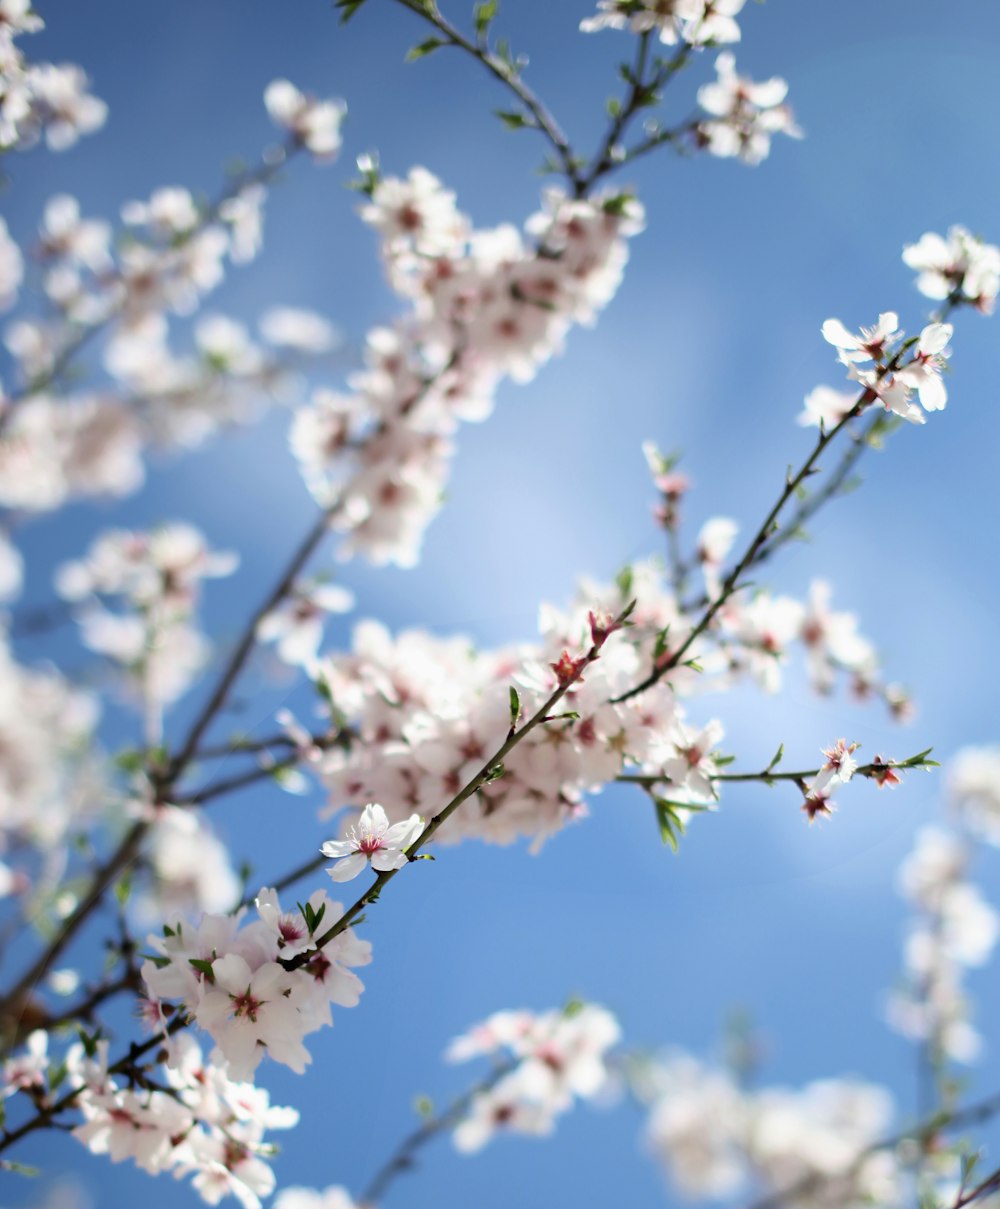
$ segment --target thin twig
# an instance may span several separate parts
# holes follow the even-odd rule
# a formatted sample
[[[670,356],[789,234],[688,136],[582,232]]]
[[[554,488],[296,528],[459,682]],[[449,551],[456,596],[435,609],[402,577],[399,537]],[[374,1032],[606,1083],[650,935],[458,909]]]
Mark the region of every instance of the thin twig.
[[[581,185],[579,170],[572,148],[557,121],[542,101],[522,79],[518,72],[503,59],[489,50],[485,44],[478,45],[464,35],[444,17],[433,2],[425,3],[420,0],[396,0],[404,7],[429,23],[444,36],[448,44],[462,49],[483,65],[485,69],[510,90],[531,115],[534,128],[542,132],[552,146],[562,166],[563,171],[574,190],[579,190]]]
[[[520,1060],[512,1059],[498,1065],[488,1077],[456,1099],[444,1112],[429,1118],[403,1140],[370,1181],[358,1201],[359,1206],[374,1206],[380,1203],[387,1189],[396,1177],[412,1169],[416,1154],[439,1134],[462,1121],[477,1096],[487,1093],[520,1065]]]

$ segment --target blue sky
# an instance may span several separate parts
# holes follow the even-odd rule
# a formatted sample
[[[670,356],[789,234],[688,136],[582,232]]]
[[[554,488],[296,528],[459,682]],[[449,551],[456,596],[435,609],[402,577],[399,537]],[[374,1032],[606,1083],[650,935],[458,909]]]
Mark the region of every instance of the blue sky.
[[[710,515],[734,515],[749,533],[811,441],[793,422],[808,389],[841,376],[818,329],[833,314],[853,328],[892,308],[914,332],[928,309],[899,258],[902,245],[957,221],[999,242],[1000,7],[967,0],[771,0],[745,8],[737,67],[756,77],[783,74],[806,140],[781,142],[761,167],[653,156],[627,172],[649,215],[619,294],[594,331],[574,331],[565,353],[526,387],[503,386],[494,418],[464,431],[447,507],[429,531],[420,567],[410,571],[347,568],[361,614],[495,643],[533,636],[538,602],[566,600],[579,573],[603,576],[659,547],[640,447],[645,438],[682,451],[696,486],[686,514],[690,534]],[[303,1124],[282,1139],[279,1182],[360,1187],[411,1124],[414,1093],[444,1099],[462,1080],[439,1056],[452,1035],[501,1006],[549,1007],[579,993],[615,1009],[631,1042],[713,1051],[730,1008],[749,1009],[767,1038],[767,1079],[789,1084],[854,1072],[888,1084],[905,1114],[913,1099],[913,1054],[880,1022],[881,1000],[896,972],[904,916],[892,879],[917,825],[938,813],[940,779],[918,774],[892,795],[861,786],[842,795],[840,814],[826,826],[806,828],[793,796],[748,786],[694,826],[679,859],[662,850],[644,798],[616,790],[594,800],[592,819],[556,838],[541,854],[466,846],[396,882],[365,926],[376,950],[361,1008],[339,1013],[306,1078],[266,1069],[276,1099],[302,1108]],[[233,274],[209,305],[248,321],[276,302],[315,307],[341,327],[351,348],[397,309],[346,184],[354,155],[376,147],[389,173],[421,163],[443,178],[478,225],[524,220],[537,206],[541,144],[530,132],[507,133],[489,112],[507,101],[471,60],[449,52],[405,66],[404,51],[424,35],[417,21],[387,0],[374,0],[345,28],[323,0],[227,0],[169,5],[39,3],[49,30],[24,43],[32,57],[81,62],[111,109],[107,128],[61,157],[37,151],[10,159],[2,210],[15,234],[27,239],[49,195],[73,191],[87,214],[107,215],[165,183],[214,192],[224,163],[272,139],[260,96],[274,76],[349,101],[343,158],[331,168],[295,163],[268,202],[265,256]],[[968,313],[957,327],[948,409],[867,462],[864,488],[834,505],[766,575],[774,588],[801,594],[816,573],[834,580],[837,605],[856,610],[890,672],[914,691],[918,720],[900,732],[878,707],[811,698],[795,673],[780,699],[745,691],[714,704],[742,768],[765,764],[780,740],[797,763],[842,734],[897,757],[933,744],[943,758],[965,743],[996,741],[998,448],[1000,347],[996,322]],[[30,600],[49,600],[51,571],[106,525],[185,517],[244,558],[238,576],[210,588],[206,612],[214,634],[232,635],[310,521],[312,506],[285,451],[287,417],[280,415],[187,458],[157,461],[140,496],[123,504],[84,504],[25,528]],[[475,1159],[458,1159],[443,1141],[386,1203],[412,1206],[605,1205],[627,1195],[635,1209],[674,1203],[637,1141],[639,1116],[627,1106],[612,1113],[580,1108],[548,1143],[506,1139]],[[583,0],[503,0],[499,31],[530,57],[529,78],[584,149],[595,145],[617,61],[630,51],[621,34],[578,35]],[[308,804],[262,791],[218,810],[216,825],[268,875],[303,859],[325,837]],[[149,1209],[200,1203],[186,1187],[96,1159],[55,1135],[25,1148],[24,1159],[79,1176],[99,1207],[141,1197]],[[976,1086],[997,1087],[996,973],[974,979],[988,1045]],[[683,117],[711,63],[706,54],[672,92],[667,113]],[[6,1182],[4,1206],[31,1205],[36,1188]],[[52,651],[77,667],[83,660],[67,636]],[[998,862],[988,853],[979,867],[988,888]],[[122,720],[113,717],[108,742],[125,742]],[[444,0],[445,11],[461,22],[465,4]],[[241,726],[264,714],[249,704]]]

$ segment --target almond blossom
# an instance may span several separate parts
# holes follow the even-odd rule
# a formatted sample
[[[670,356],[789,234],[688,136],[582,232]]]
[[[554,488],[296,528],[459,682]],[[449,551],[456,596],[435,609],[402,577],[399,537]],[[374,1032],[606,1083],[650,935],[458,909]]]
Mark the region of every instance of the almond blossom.
[[[537,1015],[530,1013],[499,1013],[450,1045],[448,1055],[455,1062],[482,1054],[493,1054],[496,1059],[507,1049],[511,1069],[473,1097],[465,1117],[454,1130],[455,1147],[466,1154],[481,1149],[498,1130],[544,1136],[553,1130],[557,1117],[571,1108],[576,1099],[592,1099],[608,1086],[610,1075],[606,1052],[621,1039],[617,1020],[605,1009],[595,1005],[574,1003],[563,1011],[551,1011]]]
[[[288,80],[278,79],[269,84],[265,92],[265,105],[273,122],[287,131],[319,160],[328,161],[335,157],[341,145],[340,129],[346,112],[345,102],[337,100],[320,100],[303,93]]]
[[[249,1079],[265,1055],[301,1074],[311,1060],[303,1038],[332,1022],[330,1003],[355,1007],[364,988],[351,968],[371,961],[370,946],[348,930],[326,943],[303,963],[288,969],[281,963],[311,947],[317,937],[344,913],[340,904],[331,902],[321,890],[309,897],[307,914],[284,914],[274,891],[264,887],[258,896],[259,919],[244,926],[243,910],[235,916],[204,915],[196,927],[180,924],[148,939],[154,951],[141,970],[153,1003],[178,999],[218,1046],[233,1078]]]
[[[418,836],[424,825],[419,814],[413,814],[406,821],[390,825],[383,807],[376,803],[369,803],[364,808],[357,823],[350,826],[344,840],[325,842],[319,850],[326,856],[336,860],[336,864],[327,871],[336,883],[353,879],[369,864],[374,871],[381,872],[402,868],[407,862],[406,850]]]
[[[924,234],[916,244],[905,246],[903,253],[904,264],[918,272],[917,287],[925,296],[937,300],[946,300],[950,298],[970,303],[985,314],[992,313],[995,299],[1000,288],[1000,248],[982,241],[960,225],[950,227],[946,237],[930,232]]]
[[[900,337],[898,317],[894,311],[880,314],[876,325],[869,328],[861,328],[858,334],[851,333],[839,319],[829,319],[824,322],[822,332],[824,339],[838,349],[841,360],[847,363],[862,363],[868,360],[882,362],[887,358],[887,352]]]
[[[942,377],[950,351],[947,347],[953,331],[952,324],[937,323],[929,325],[922,330],[913,359],[896,372],[896,379],[917,392],[921,404],[926,411],[941,410],[946,406],[947,392]]]
[[[276,643],[279,657],[289,664],[307,666],[316,659],[322,639],[325,615],[331,613],[337,614],[349,611],[354,606],[354,596],[350,591],[336,584],[295,585],[278,607],[266,615],[258,625],[257,634],[262,641]]]
[[[784,104],[788,89],[787,82],[777,76],[763,82],[754,82],[736,73],[734,55],[725,51],[716,58],[717,81],[702,86],[698,92],[698,104],[711,116],[696,125],[697,140],[712,154],[723,157],[738,157],[748,165],[757,165],[769,155],[771,136],[780,133],[797,138],[803,137],[788,106]],[[718,14],[704,17],[703,30],[728,29],[735,24],[720,6],[706,6],[719,9]],[[716,40],[734,40],[728,37]]]

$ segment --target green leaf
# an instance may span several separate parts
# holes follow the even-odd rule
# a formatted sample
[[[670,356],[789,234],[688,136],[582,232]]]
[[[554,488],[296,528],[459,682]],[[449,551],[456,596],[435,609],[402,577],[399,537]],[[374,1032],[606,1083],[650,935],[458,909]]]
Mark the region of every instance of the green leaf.
[[[126,874],[114,885],[114,896],[119,906],[124,907],[128,901],[131,892],[132,884],[132,879],[130,874]]]
[[[143,769],[145,761],[143,752],[136,749],[126,749],[115,756],[113,760],[114,765],[122,771],[130,774],[139,772]]]
[[[531,125],[524,115],[516,111],[498,110],[494,110],[495,116],[497,116],[508,129],[519,129]]]
[[[92,1058],[96,1056],[97,1052],[97,1044],[101,1037],[101,1030],[99,1027],[93,1034],[89,1034],[81,1027],[79,1030],[79,1037],[85,1053],[88,1058]]]
[[[426,1095],[419,1095],[414,1098],[413,1106],[416,1114],[424,1120],[428,1120],[433,1117],[434,1113],[433,1101]]]
[[[345,23],[353,17],[366,1],[364,0],[336,0],[335,7],[341,11],[340,23]]]
[[[677,812],[678,804],[659,797],[653,797],[661,839],[665,845],[669,845],[674,853],[679,852],[679,841],[685,830],[685,825],[683,820]]]
[[[50,1092],[56,1091],[65,1079],[68,1073],[68,1064],[64,1061],[57,1064],[53,1064],[49,1069],[47,1073],[47,1081]]]
[[[483,37],[487,32],[490,24],[496,16],[499,7],[498,0],[484,0],[475,6],[474,17],[477,35]]]
[[[631,597],[634,577],[633,569],[630,565],[626,565],[618,574],[615,579],[616,584],[622,597],[626,599]]]
[[[625,191],[614,195],[604,200],[601,207],[604,213],[618,217],[623,216],[634,201],[634,194]],[[676,462],[677,458],[663,458],[662,462],[664,468],[662,473],[667,473]]]
[[[428,55],[446,44],[443,40],[434,37],[430,37],[417,45],[407,52],[405,59],[406,62],[412,62]]]
[[[777,750],[774,756],[768,765],[765,771],[770,772],[777,768],[784,756],[784,746],[782,742]]]
[[[203,974],[207,981],[214,983],[214,975],[212,967],[212,960],[193,958],[188,958],[189,964],[197,971]]]
[[[486,773],[482,783],[485,784],[490,784],[500,779],[506,774],[506,770],[502,762],[492,766]]]
[[[621,103],[619,99],[611,96],[606,102],[606,111],[610,117],[614,118],[618,116],[621,111]]]
[[[511,726],[512,731],[516,727],[520,714],[521,707],[519,696],[515,688],[512,685],[509,689],[509,702]]]

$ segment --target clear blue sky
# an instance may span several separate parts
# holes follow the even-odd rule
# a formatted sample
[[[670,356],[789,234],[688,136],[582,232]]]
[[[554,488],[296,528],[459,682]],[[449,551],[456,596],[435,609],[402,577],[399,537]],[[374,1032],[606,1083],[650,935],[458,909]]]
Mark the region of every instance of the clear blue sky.
[[[784,75],[806,140],[781,142],[762,167],[654,156],[627,172],[649,212],[620,293],[595,330],[574,332],[565,353],[526,387],[504,386],[494,418],[463,432],[448,506],[429,531],[421,566],[411,571],[348,569],[361,613],[494,643],[533,636],[538,602],[566,600],[579,573],[609,576],[626,560],[657,549],[640,442],[682,449],[696,488],[687,513],[691,533],[711,514],[758,522],[810,439],[792,423],[807,390],[840,377],[819,325],[832,314],[854,327],[891,308],[913,332],[927,310],[899,256],[903,244],[958,221],[1000,243],[1000,7],[975,0],[771,0],[745,8],[738,67],[757,77]],[[376,952],[362,1004],[318,1037],[307,1077],[261,1068],[278,1102],[300,1106],[304,1122],[283,1138],[278,1182],[360,1187],[411,1124],[414,1093],[443,1098],[462,1081],[439,1057],[452,1035],[501,1006],[546,1008],[577,992],[617,1011],[630,1041],[712,1051],[730,1007],[748,1008],[768,1039],[768,1080],[789,1083],[854,1072],[888,1084],[905,1113],[913,1099],[913,1055],[880,1021],[881,1000],[897,970],[904,917],[892,880],[916,826],[938,811],[939,782],[920,773],[892,796],[863,785],[841,795],[841,812],[827,826],[806,828],[793,796],[747,787],[694,827],[679,859],[660,849],[646,800],[624,791],[601,795],[588,822],[561,835],[541,854],[467,846],[395,883],[365,925]],[[424,34],[415,19],[387,0],[372,0],[346,29],[325,0],[217,0],[166,5],[56,0],[38,5],[50,28],[24,44],[33,57],[80,61],[111,108],[108,126],[67,154],[10,157],[3,211],[14,233],[26,238],[52,193],[75,192],[85,213],[114,216],[120,203],[168,183],[214,192],[224,163],[272,138],[260,94],[276,75],[350,103],[343,159],[330,169],[296,163],[268,203],[264,258],[232,276],[210,305],[249,321],[275,302],[318,308],[355,343],[396,309],[347,189],[353,156],[375,146],[390,173],[423,163],[448,183],[478,225],[522,220],[536,208],[542,147],[530,132],[506,133],[489,113],[506,99],[469,59],[447,52],[404,66],[404,51]],[[781,699],[745,692],[717,704],[742,767],[765,764],[780,740],[798,761],[842,734],[893,756],[997,740],[997,548],[1000,328],[970,313],[957,328],[948,409],[868,461],[863,489],[837,504],[767,575],[775,588],[802,594],[813,574],[827,575],[919,703],[916,723],[898,732],[879,708],[811,698],[795,674]],[[208,591],[208,622],[219,637],[235,633],[312,515],[285,444],[284,416],[195,455],[155,464],[143,494],[122,505],[81,505],[29,528],[29,600],[49,600],[51,568],[80,551],[103,525],[184,517],[244,556],[240,575]],[[505,1139],[475,1159],[460,1159],[442,1142],[386,1203],[411,1206],[612,1205],[626,1194],[633,1209],[673,1204],[639,1145],[637,1114],[580,1109],[547,1142]],[[503,0],[499,31],[530,57],[529,78],[583,147],[594,145],[624,39],[576,33],[590,0]],[[261,881],[313,851],[324,835],[308,804],[262,791],[218,812],[217,826],[257,861]],[[141,1200],[148,1209],[201,1203],[185,1186],[92,1158],[67,1138],[38,1138],[22,1157],[79,1177],[101,1208]],[[996,1003],[1000,980],[990,971],[974,979],[988,1044],[978,1087],[998,1086]],[[671,102],[680,116],[711,64],[705,55]],[[8,1209],[32,1204],[37,1189],[6,1180],[0,1196]],[[465,0],[442,0],[446,12],[464,21]],[[980,870],[996,884],[997,859],[985,857]]]

